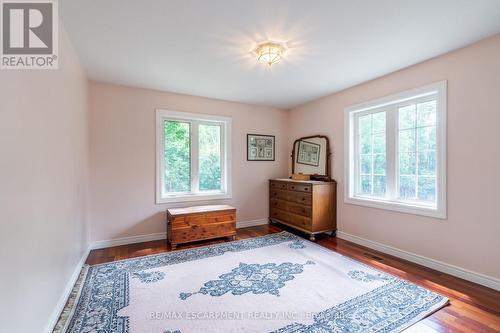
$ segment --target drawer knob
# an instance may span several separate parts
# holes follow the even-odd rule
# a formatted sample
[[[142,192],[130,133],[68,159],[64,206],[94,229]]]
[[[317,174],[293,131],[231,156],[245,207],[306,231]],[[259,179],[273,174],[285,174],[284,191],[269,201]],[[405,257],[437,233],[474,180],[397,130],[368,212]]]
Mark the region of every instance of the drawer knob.
[[[306,191],[308,191],[308,188],[306,187],[303,189]]]
[[[303,196],[302,201],[305,201],[305,198]]]
[[[302,211],[302,213],[305,213],[306,212],[304,208]]]
[[[292,185],[291,189],[295,189],[294,185],[293,187]]]

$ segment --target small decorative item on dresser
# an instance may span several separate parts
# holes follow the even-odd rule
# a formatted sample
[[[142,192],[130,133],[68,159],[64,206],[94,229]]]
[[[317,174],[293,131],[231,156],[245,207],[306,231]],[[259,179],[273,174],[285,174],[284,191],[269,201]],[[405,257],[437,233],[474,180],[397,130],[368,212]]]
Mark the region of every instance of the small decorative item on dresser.
[[[230,237],[234,240],[236,233],[236,208],[226,205],[207,205],[205,206],[197,206],[185,208],[171,209],[167,209],[167,238],[173,250],[178,244],[221,237]]]
[[[301,173],[297,173],[299,174],[292,174],[291,178],[292,180],[296,180],[305,181],[310,180],[310,175],[305,175]]]

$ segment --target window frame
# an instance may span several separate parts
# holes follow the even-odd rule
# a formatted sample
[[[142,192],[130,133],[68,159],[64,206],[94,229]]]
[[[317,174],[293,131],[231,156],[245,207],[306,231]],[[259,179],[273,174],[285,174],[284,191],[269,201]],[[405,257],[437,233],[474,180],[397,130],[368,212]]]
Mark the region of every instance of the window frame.
[[[344,199],[345,203],[401,212],[411,214],[433,217],[445,220],[447,216],[446,189],[446,124],[447,102],[447,81],[445,80],[422,87],[405,91],[345,108],[344,113]],[[398,199],[396,194],[398,189],[399,173],[398,142],[399,138],[397,109],[405,105],[413,104],[417,101],[422,102],[427,99],[436,100],[436,205],[425,204],[421,201],[406,201]],[[357,118],[363,115],[384,111],[386,112],[386,192],[389,199],[358,195],[358,158],[358,125]]]
[[[232,118],[228,117],[168,110],[162,109],[156,109],[156,204],[180,202],[219,200],[229,199],[232,197],[231,192],[231,132]],[[191,192],[179,192],[168,194],[163,192],[164,186],[164,170],[165,166],[164,159],[164,122],[168,120],[186,122],[190,123],[190,184]],[[221,185],[222,189],[219,191],[199,191],[199,135],[198,126],[201,124],[219,124],[221,127]]]

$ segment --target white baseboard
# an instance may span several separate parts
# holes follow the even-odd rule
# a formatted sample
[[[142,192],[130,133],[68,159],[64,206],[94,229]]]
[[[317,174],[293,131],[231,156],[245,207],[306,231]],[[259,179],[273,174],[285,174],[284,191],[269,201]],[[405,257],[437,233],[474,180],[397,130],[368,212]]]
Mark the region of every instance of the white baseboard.
[[[73,272],[69,280],[66,285],[64,290],[59,299],[50,316],[47,324],[43,332],[46,333],[51,333],[53,330],[58,320],[60,315],[64,309],[66,303],[69,298],[75,284],[80,274],[82,268],[88,256],[90,251],[90,246],[84,252]]]
[[[91,249],[99,249],[123,245],[152,241],[157,240],[161,240],[166,238],[166,232],[161,232],[159,233],[155,233],[143,235],[127,237],[105,240],[95,241],[91,243]]]
[[[136,243],[146,242],[150,241],[166,239],[166,232],[159,232],[161,233],[156,233],[136,236],[126,237],[107,240],[94,241],[91,245],[91,249],[99,249],[111,247]],[[238,221],[236,224],[236,228],[244,228],[248,227],[268,224],[268,218],[264,219],[245,221]]]
[[[489,276],[452,265],[436,260],[402,250],[383,244],[366,239],[340,231],[337,231],[337,237],[381,252],[387,254],[439,271],[451,275],[491,288],[500,291],[500,279]]]
[[[254,220],[244,221],[238,221],[236,224],[236,228],[243,228],[250,227],[254,226],[265,225],[269,223],[269,219],[267,218],[263,219]]]

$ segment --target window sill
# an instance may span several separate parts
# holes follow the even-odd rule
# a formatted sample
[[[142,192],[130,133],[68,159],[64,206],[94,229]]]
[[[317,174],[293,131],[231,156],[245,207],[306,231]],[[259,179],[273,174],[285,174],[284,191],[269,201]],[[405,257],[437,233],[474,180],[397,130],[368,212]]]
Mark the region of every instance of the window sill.
[[[368,207],[400,212],[410,214],[436,218],[441,219],[446,219],[446,211],[442,208],[438,208],[402,202],[390,201],[378,200],[370,198],[358,197],[345,197],[345,203]]]
[[[156,204],[174,203],[181,202],[189,202],[202,201],[219,200],[230,199],[233,197],[227,193],[208,193],[206,194],[185,194],[175,195],[162,197],[156,199]]]

